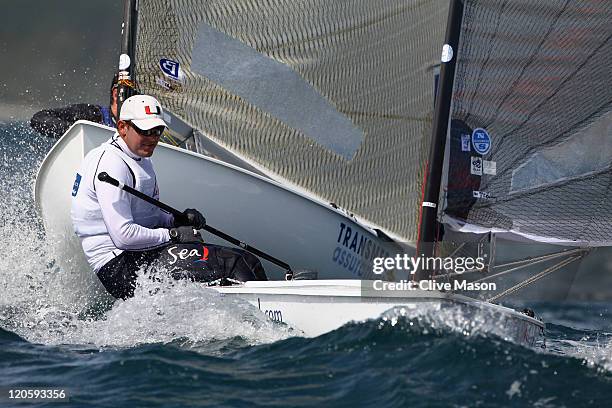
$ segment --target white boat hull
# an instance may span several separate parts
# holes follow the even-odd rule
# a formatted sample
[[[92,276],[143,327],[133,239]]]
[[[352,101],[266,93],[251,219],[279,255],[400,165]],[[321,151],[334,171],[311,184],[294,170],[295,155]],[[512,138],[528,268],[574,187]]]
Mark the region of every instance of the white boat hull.
[[[382,248],[386,243],[374,232],[342,212],[271,180],[223,162],[161,143],[153,156],[162,201],[178,209],[197,208],[205,215],[210,225],[286,262],[295,270],[316,271],[321,279],[343,279],[358,278],[372,272],[364,255],[349,246],[356,238],[370,240],[373,248]],[[40,167],[35,186],[35,199],[47,233],[56,244],[57,261],[64,270],[74,273],[84,272],[91,275],[77,238],[73,232],[70,216],[71,191],[75,176],[85,155],[91,150],[109,139],[114,132],[111,128],[85,121],[79,121],[73,125],[51,150]],[[265,271],[270,279],[283,279],[285,271],[264,260]],[[204,239],[211,243],[228,244],[213,236],[205,234]],[[89,284],[94,284],[89,276]]]
[[[352,321],[360,322],[365,320],[378,318],[385,312],[398,307],[405,308],[409,313],[439,313],[444,310],[452,310],[452,314],[461,313],[461,320],[468,325],[467,329],[472,329],[475,321],[490,325],[488,329],[508,340],[519,344],[534,345],[538,339],[543,339],[544,324],[538,320],[508,308],[454,294],[433,291],[413,290],[394,291],[390,296],[381,296],[361,289],[372,282],[356,280],[321,280],[317,281],[288,281],[248,282],[242,285],[213,288],[227,296],[234,296],[247,301],[261,310],[272,320],[285,323],[301,331],[307,336],[317,336],[334,330]]]

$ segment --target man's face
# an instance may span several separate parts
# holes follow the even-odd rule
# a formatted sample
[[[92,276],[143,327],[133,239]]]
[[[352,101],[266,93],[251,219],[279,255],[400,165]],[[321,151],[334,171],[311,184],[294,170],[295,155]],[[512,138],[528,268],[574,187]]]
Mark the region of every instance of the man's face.
[[[163,127],[154,128],[149,131],[143,131],[137,128],[135,125],[128,121],[118,121],[118,131],[120,136],[125,142],[131,151],[135,154],[141,157],[151,157],[159,141],[161,135],[164,129]]]

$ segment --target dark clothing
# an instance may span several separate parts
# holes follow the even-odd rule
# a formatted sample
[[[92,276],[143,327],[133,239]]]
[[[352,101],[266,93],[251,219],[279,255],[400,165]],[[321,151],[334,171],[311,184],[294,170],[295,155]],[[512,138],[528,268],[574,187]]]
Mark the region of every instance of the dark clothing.
[[[222,285],[227,279],[231,279],[243,282],[253,280],[267,280],[264,270],[258,258],[244,250],[202,243],[189,243],[185,244],[170,244],[161,248],[145,251],[125,251],[102,267],[98,273],[98,277],[108,292],[116,298],[126,299],[133,296],[138,274],[146,271],[148,266],[156,264],[160,266],[175,279],[187,279],[197,282],[209,282],[220,280]]]
[[[90,104],[76,104],[61,108],[43,110],[34,114],[30,122],[31,127],[38,132],[47,136],[57,138],[61,137],[72,124],[78,120],[86,120],[107,125],[112,127],[116,126],[109,108]]]

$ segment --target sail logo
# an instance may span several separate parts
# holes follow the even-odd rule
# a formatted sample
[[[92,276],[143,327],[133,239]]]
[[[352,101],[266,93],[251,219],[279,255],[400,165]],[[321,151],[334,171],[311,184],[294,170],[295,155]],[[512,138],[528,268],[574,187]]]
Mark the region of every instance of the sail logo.
[[[461,137],[461,148],[462,152],[470,152],[471,150],[471,145],[470,143],[471,139],[471,135],[467,134],[462,134]]]
[[[473,198],[482,199],[487,199],[485,200],[492,199],[493,197],[490,193],[482,191],[473,191]]]
[[[476,128],[472,133],[472,145],[475,151],[481,155],[485,155],[489,153],[491,149],[492,145],[491,139],[488,133],[485,129],[480,128]]]
[[[163,73],[172,79],[179,81],[182,74],[179,62],[170,59],[162,58],[159,62],[160,67]]]
[[[471,159],[471,174],[474,175],[482,176],[483,172],[483,161],[481,157],[472,156]]]

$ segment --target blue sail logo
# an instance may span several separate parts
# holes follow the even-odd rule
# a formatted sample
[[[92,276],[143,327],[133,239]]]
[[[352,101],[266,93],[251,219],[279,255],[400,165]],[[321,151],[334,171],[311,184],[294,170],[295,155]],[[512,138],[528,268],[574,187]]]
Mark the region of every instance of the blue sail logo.
[[[179,80],[179,72],[180,67],[179,62],[164,58],[162,58],[159,62],[160,67],[164,74],[175,80]]]
[[[492,145],[491,139],[489,135],[485,129],[479,128],[475,128],[472,134],[472,145],[475,151],[481,155],[485,155],[490,152]]]

